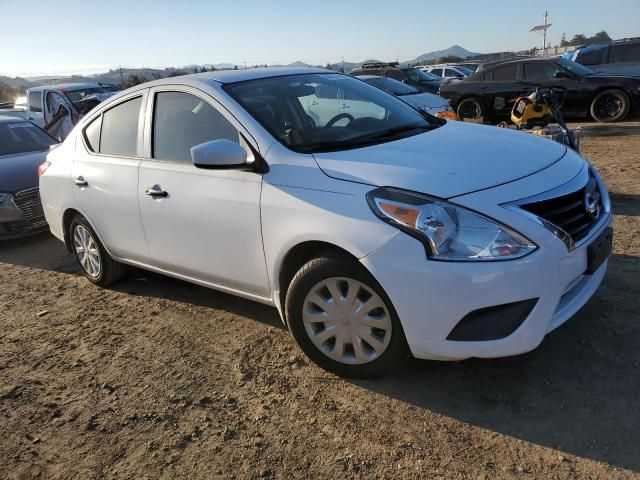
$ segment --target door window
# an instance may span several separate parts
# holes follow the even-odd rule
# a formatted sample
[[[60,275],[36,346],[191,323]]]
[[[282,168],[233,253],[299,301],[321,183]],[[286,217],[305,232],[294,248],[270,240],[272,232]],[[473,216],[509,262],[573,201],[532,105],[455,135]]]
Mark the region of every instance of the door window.
[[[86,127],[84,132],[86,141],[90,149],[94,152],[99,152],[100,133],[101,129],[102,121],[102,116],[99,116],[95,119]]]
[[[563,70],[556,65],[551,63],[541,62],[537,62],[533,63],[528,63],[523,65],[524,73],[524,79],[532,81],[545,81],[554,79],[557,72],[562,71]]]
[[[517,74],[517,65],[511,65],[499,68],[496,68],[493,73],[493,80],[498,81],[515,81]]]
[[[218,111],[205,101],[194,95],[182,92],[161,92],[156,94],[155,99],[153,127],[153,159],[187,162],[191,162],[191,147],[213,140],[226,139],[240,144],[239,133]]]
[[[29,93],[29,107],[30,111],[35,112],[42,112],[42,92],[38,91]]]
[[[430,73],[432,73],[441,77],[442,77],[442,69],[440,68],[437,68],[430,70]]]
[[[611,47],[611,63],[626,62],[640,62],[640,43],[633,43],[635,44],[622,45],[618,45]]]
[[[590,65],[599,65],[604,63],[604,57],[607,49],[606,45],[601,47],[588,47],[578,53],[576,60],[580,64],[589,66]]]
[[[137,147],[138,129],[140,109],[142,101],[142,96],[126,101],[108,110],[103,113],[99,146],[99,153],[122,156],[137,156]],[[91,132],[95,137],[95,133]]]
[[[457,77],[461,76],[461,74],[452,69],[445,69],[445,77]]]

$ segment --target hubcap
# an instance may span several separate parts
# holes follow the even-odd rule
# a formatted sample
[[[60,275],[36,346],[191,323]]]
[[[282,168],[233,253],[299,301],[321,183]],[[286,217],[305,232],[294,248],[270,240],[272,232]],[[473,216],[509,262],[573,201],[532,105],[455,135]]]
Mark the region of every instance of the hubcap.
[[[600,117],[612,118],[619,114],[623,107],[621,99],[617,95],[609,94],[605,95],[598,100],[596,106],[596,110]]]
[[[310,290],[305,299],[303,307],[303,324],[312,343],[324,354],[336,361],[347,364],[361,364],[370,362],[381,356],[387,348],[391,339],[392,327],[391,317],[381,297],[366,285],[353,279],[335,277],[321,281]]]
[[[79,262],[85,272],[92,278],[96,278],[100,275],[101,269],[101,260],[99,250],[96,242],[88,230],[83,225],[78,225],[74,231],[74,249]]]

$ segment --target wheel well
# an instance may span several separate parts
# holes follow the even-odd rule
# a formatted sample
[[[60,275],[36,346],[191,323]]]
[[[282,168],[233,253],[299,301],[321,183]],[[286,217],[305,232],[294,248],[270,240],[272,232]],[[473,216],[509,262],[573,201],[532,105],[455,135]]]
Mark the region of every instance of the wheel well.
[[[290,282],[301,267],[310,260],[328,252],[337,253],[347,256],[358,262],[357,258],[347,251],[337,246],[330,243],[318,241],[309,241],[298,244],[288,251],[284,258],[279,272],[278,281],[282,311],[284,311],[284,302]]]
[[[72,249],[70,235],[70,226],[72,219],[77,215],[81,213],[76,210],[71,208],[65,211],[63,215],[63,229],[65,246],[69,252],[72,252]]]

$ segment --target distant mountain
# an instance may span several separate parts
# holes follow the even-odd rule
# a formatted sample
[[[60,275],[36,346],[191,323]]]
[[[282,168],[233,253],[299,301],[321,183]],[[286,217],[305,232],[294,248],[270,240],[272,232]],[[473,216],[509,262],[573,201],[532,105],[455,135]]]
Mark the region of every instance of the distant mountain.
[[[3,83],[12,87],[17,87],[28,88],[32,85],[29,79],[19,77],[14,77],[0,76],[0,83]]]
[[[454,56],[465,59],[474,56],[479,55],[481,53],[471,52],[462,47],[458,45],[454,45],[444,50],[436,51],[426,53],[419,56],[414,59],[401,63],[406,64],[413,64],[427,62],[431,62],[443,57]]]

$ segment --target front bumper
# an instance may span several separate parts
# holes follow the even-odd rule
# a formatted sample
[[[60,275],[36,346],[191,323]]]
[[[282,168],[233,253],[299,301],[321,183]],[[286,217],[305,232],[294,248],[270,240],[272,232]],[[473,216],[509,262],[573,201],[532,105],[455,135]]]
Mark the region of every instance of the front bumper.
[[[544,243],[538,250],[521,259],[501,262],[470,262],[464,263],[431,261],[426,258],[423,246],[419,241],[403,233],[397,233],[388,243],[361,260],[363,264],[375,277],[387,293],[399,316],[410,348],[415,357],[429,359],[456,360],[474,357],[492,358],[525,353],[537,347],[547,333],[563,324],[585,304],[600,285],[607,267],[607,262],[603,263],[593,275],[584,275],[587,268],[587,247],[603,230],[611,225],[611,214],[608,219],[590,233],[583,243],[570,253],[557,237]],[[503,339],[484,341],[464,341],[446,340],[450,333],[462,318],[476,310],[525,300],[539,299],[522,324],[512,333]]]
[[[40,199],[38,187],[34,187],[28,189],[22,190],[6,198],[0,205],[0,239],[10,239],[41,232],[47,229],[47,224],[45,220]]]

